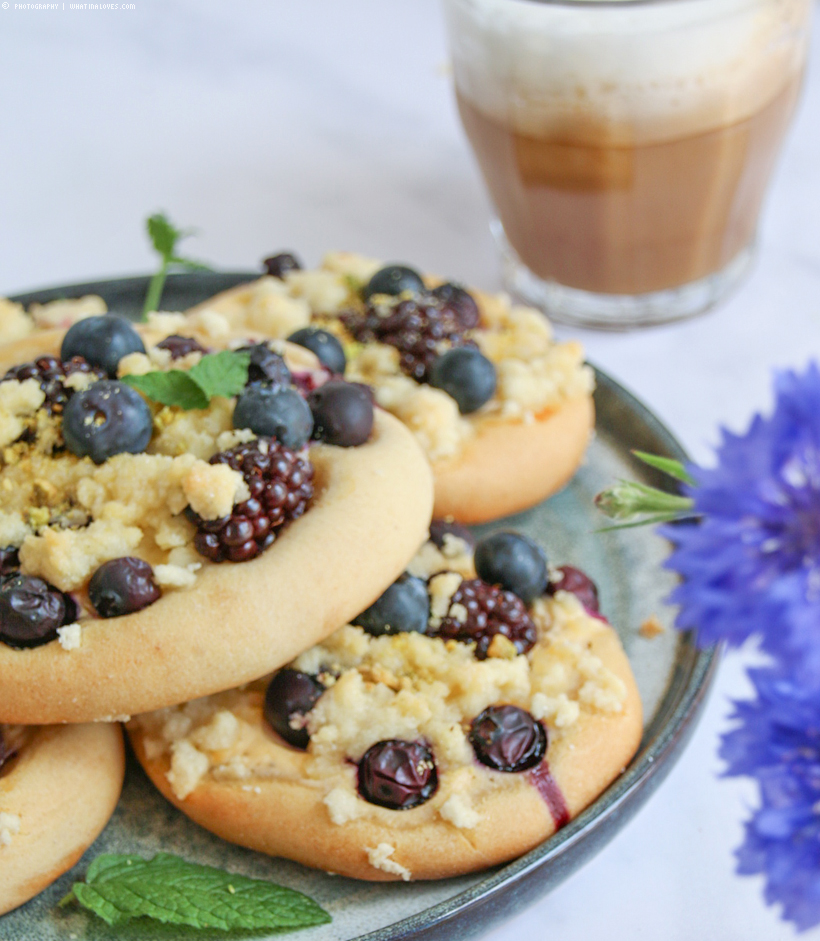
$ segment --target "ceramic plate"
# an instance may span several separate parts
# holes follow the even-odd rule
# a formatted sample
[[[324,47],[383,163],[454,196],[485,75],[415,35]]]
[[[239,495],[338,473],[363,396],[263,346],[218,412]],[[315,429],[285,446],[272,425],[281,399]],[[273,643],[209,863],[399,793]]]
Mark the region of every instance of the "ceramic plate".
[[[697,651],[690,637],[671,630],[672,612],[663,602],[674,581],[661,567],[667,545],[650,531],[639,528],[609,533],[595,532],[604,522],[592,506],[593,495],[616,478],[626,476],[657,484],[655,473],[633,460],[632,448],[683,458],[682,448],[651,412],[615,381],[599,371],[596,397],[597,434],[584,465],[566,490],[529,511],[480,528],[481,532],[512,526],[538,539],[554,563],[580,565],[599,584],[602,610],[618,630],[633,667],[644,705],[646,726],[641,749],[627,770],[592,806],[544,844],[510,864],[478,875],[427,883],[365,883],[332,876],[226,844],[183,817],[154,790],[132,757],[122,799],[111,823],[79,864],[36,899],[0,920],[0,936],[6,941],[144,939],[225,938],[222,932],[196,932],[154,926],[142,920],[115,931],[76,907],[57,909],[57,904],[95,855],[102,852],[138,853],[148,857],[161,850],[248,875],[272,880],[308,893],[333,914],[332,924],[297,934],[308,941],[389,941],[443,938],[453,941],[478,936],[547,893],[607,843],[634,814],[666,776],[692,732],[717,662],[713,651]],[[43,290],[15,298],[26,303],[93,293],[103,295],[111,310],[135,317],[139,312],[148,282],[143,277]],[[181,310],[256,274],[199,274],[170,276],[163,299],[163,309]],[[639,625],[654,614],[668,630],[650,640],[641,636]]]

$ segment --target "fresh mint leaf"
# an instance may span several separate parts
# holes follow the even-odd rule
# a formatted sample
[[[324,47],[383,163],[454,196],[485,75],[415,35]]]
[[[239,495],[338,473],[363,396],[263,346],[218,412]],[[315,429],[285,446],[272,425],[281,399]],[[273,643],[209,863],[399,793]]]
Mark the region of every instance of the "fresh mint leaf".
[[[105,854],[96,858],[89,867],[85,882],[75,883],[64,904],[73,899],[112,926],[120,925],[134,918],[147,917],[168,924],[225,930],[291,930],[328,923],[332,919],[316,902],[299,892],[268,882],[230,873],[211,867],[192,863],[170,854],[160,853],[150,860],[128,855]]]
[[[632,454],[644,463],[684,483],[694,486],[696,482],[686,470],[684,466],[681,462],[674,459],[662,457],[638,450],[633,450]]]
[[[143,306],[143,320],[150,312],[158,310],[167,274],[172,268],[181,268],[185,270],[209,270],[208,266],[200,262],[182,257],[177,252],[177,246],[180,241],[193,233],[189,230],[180,230],[173,225],[164,213],[159,212],[146,219],[146,228],[153,247],[160,256],[161,261],[159,269],[151,279]]]
[[[250,361],[250,354],[245,351],[227,351],[205,355],[197,364],[190,369],[188,374],[209,397],[218,396],[229,397],[238,395],[247,384]]]
[[[247,382],[250,354],[244,351],[225,351],[203,356],[199,362],[189,370],[154,371],[141,375],[125,375],[121,380],[137,389],[149,398],[164,405],[175,406],[187,410],[206,408],[213,396],[230,397],[239,394]]]
[[[156,371],[141,375],[125,375],[121,381],[135,388],[154,401],[164,405],[177,406],[185,410],[206,408],[209,403],[209,396],[188,372],[180,370],[173,370],[165,372]]]
[[[164,258],[170,260],[174,253],[178,242],[188,234],[190,234],[176,228],[170,221],[164,213],[157,213],[146,219],[146,226],[149,237],[155,250]]]

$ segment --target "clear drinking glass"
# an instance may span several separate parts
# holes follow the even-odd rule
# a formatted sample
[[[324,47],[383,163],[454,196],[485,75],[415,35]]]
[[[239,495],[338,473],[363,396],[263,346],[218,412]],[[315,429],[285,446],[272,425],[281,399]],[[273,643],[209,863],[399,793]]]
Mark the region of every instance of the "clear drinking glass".
[[[557,320],[580,325],[620,329],[692,316],[712,306],[737,284],[750,264],[761,203],[798,95],[806,57],[812,0],[444,0],[459,111],[498,215],[493,224],[508,288]]]

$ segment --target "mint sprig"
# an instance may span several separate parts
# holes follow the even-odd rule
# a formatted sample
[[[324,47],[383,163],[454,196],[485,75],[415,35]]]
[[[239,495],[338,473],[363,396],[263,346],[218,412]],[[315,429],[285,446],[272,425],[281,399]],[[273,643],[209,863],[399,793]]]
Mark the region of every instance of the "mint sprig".
[[[112,926],[121,925],[135,918],[147,917],[166,924],[182,925],[200,929],[214,928],[226,931],[264,929],[284,931],[330,923],[331,916],[310,898],[299,892],[265,881],[250,878],[191,862],[170,854],[161,853],[148,860],[133,855],[103,854],[90,863],[85,882],[77,882],[60,904],[65,906],[74,900]]]
[[[251,355],[247,352],[226,350],[213,354],[207,354],[189,370],[154,371],[141,375],[134,374],[123,376],[121,381],[135,388],[154,401],[166,405],[179,407],[185,410],[205,409],[214,396],[230,397],[239,394],[247,383]]]
[[[164,213],[157,213],[146,219],[146,228],[154,249],[159,253],[161,260],[160,268],[151,279],[143,306],[143,319],[151,312],[158,310],[166,278],[169,271],[175,268],[192,271],[199,270],[210,270],[208,266],[200,262],[183,257],[177,253],[177,245],[183,239],[193,234],[193,230],[180,230],[173,225]]]

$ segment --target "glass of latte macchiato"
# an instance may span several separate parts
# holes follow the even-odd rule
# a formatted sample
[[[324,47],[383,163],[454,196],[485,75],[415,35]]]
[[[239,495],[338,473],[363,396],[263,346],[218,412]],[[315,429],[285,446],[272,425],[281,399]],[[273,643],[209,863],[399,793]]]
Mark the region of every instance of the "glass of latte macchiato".
[[[720,300],[743,276],[752,258],[760,206],[798,96],[806,56],[811,0],[444,0],[452,53],[458,109],[498,215],[492,227],[500,249],[507,288],[558,320],[586,326],[626,328],[696,315]]]

